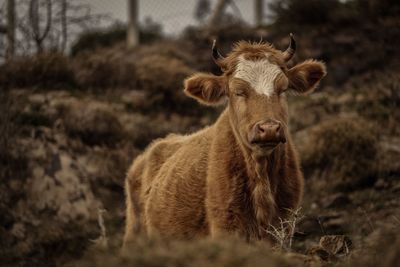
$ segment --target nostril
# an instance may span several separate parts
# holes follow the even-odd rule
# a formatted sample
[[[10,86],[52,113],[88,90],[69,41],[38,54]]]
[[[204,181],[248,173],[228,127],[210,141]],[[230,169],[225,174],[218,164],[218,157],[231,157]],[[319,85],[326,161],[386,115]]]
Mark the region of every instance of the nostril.
[[[263,124],[257,124],[257,128],[260,133],[264,133],[265,132],[265,128]]]

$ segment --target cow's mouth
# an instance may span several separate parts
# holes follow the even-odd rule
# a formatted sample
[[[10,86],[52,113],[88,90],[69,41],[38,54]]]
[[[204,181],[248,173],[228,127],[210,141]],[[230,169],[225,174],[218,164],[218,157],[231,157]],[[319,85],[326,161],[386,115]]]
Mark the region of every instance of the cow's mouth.
[[[277,141],[268,141],[270,142],[263,141],[259,141],[255,140],[257,141],[251,141],[251,145],[255,147],[256,148],[268,150],[272,150],[273,149],[281,143]]]

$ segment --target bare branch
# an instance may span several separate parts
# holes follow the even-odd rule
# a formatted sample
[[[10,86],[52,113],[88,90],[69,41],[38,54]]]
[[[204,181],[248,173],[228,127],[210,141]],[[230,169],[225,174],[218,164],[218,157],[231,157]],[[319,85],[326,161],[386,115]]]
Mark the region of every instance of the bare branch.
[[[46,0],[46,4],[47,10],[46,15],[47,13],[46,25],[45,29],[42,35],[39,37],[41,42],[45,39],[49,32],[51,28],[52,22],[52,4],[51,0]]]
[[[32,54],[31,48],[36,48],[37,52],[41,52],[45,48],[59,50],[65,52],[72,37],[81,32],[97,25],[102,21],[112,18],[105,14],[92,14],[90,5],[86,4],[82,4],[80,0],[14,0],[18,9],[18,17],[16,18],[17,32],[16,37],[20,47],[18,49],[19,52],[25,51]]]
[[[290,251],[292,247],[293,241],[294,236],[297,223],[303,216],[300,215],[301,208],[296,209],[298,210],[294,210],[286,209],[290,214],[289,219],[285,220],[279,219],[279,228],[273,225],[269,225],[269,229],[265,230],[268,234],[272,236],[278,244],[280,249]]]

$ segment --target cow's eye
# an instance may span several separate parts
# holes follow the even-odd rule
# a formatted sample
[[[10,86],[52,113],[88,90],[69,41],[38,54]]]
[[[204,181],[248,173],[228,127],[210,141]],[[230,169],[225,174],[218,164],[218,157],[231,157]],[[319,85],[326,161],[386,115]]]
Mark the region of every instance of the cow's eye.
[[[284,94],[287,90],[287,88],[284,88],[278,91],[278,95],[280,95]]]
[[[235,94],[236,96],[241,97],[246,97],[246,94],[242,91],[236,91]]]
[[[278,94],[282,93],[287,90],[289,81],[288,80],[285,75],[281,74],[283,75],[279,75],[279,76],[275,81],[275,89],[278,93]]]

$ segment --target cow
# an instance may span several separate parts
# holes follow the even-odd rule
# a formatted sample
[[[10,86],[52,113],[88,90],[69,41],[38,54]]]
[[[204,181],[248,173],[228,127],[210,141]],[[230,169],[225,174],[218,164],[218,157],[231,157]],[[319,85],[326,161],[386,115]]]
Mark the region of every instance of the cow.
[[[289,46],[285,51],[280,51],[267,42],[254,42],[239,41],[225,58],[220,54],[214,43],[212,49],[212,57],[223,73],[219,76],[205,73],[196,73],[184,81],[184,93],[204,105],[222,105],[226,103],[226,107],[214,124],[192,134],[186,135],[173,134],[161,139],[155,140],[141,155],[136,158],[128,171],[125,183],[126,199],[126,226],[124,238],[124,245],[132,241],[141,233],[149,236],[160,235],[167,238],[190,239],[209,236],[217,238],[229,235],[237,235],[249,240],[269,240],[268,228],[290,217],[290,211],[296,209],[301,202],[303,191],[303,178],[298,157],[289,132],[288,119],[287,93],[306,94],[313,92],[327,72],[323,61],[307,60],[290,68],[286,65],[296,52],[296,42],[291,34]]]

